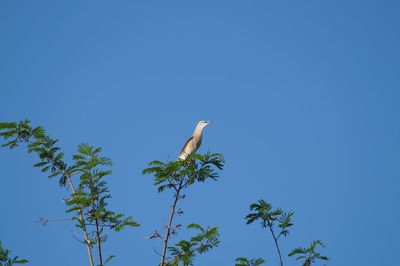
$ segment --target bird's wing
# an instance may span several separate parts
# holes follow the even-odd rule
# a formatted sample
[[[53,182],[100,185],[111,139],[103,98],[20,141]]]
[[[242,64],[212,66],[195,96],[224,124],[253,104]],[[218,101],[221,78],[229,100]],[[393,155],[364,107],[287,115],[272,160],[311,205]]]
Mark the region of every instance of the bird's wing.
[[[187,152],[185,151],[187,148],[189,144],[193,138],[193,136],[191,136],[186,142],[181,150],[179,157],[183,154]],[[188,155],[187,153],[186,156]]]

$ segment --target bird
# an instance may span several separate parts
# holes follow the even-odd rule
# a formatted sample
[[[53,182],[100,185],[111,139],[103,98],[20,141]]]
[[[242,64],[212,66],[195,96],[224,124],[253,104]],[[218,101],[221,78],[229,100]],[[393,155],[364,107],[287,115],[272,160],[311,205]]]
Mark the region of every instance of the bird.
[[[178,160],[184,160],[190,155],[196,152],[200,146],[202,142],[202,132],[204,127],[205,127],[212,122],[203,120],[198,122],[192,136],[187,140],[182,149],[178,158]]]

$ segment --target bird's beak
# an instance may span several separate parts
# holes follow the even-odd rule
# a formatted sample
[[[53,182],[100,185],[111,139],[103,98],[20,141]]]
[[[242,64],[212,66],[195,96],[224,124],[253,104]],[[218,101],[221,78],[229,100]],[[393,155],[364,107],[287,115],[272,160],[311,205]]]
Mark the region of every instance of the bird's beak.
[[[209,122],[208,120],[208,124],[212,124],[214,122],[210,120]]]

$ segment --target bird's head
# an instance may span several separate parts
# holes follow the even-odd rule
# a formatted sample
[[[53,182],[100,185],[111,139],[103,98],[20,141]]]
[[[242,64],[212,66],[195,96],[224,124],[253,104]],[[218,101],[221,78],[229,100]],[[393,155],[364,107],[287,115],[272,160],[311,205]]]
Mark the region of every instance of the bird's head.
[[[212,122],[213,121],[211,121],[202,120],[198,122],[197,127],[202,128],[203,128]]]

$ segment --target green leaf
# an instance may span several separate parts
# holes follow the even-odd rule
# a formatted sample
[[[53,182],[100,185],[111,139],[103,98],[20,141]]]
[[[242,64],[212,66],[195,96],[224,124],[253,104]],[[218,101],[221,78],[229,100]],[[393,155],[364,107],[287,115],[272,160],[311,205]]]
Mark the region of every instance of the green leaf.
[[[191,223],[193,224],[190,224],[186,227],[189,229],[196,229],[200,231],[204,232],[204,229],[198,224],[197,224]]]
[[[17,140],[14,140],[10,141],[6,143],[1,145],[3,147],[8,147],[12,149],[18,146],[18,142]]]
[[[296,260],[304,260],[303,265],[311,265],[311,263],[313,263],[317,260],[329,260],[328,256],[322,255],[316,251],[317,246],[324,247],[325,247],[324,243],[320,240],[314,240],[308,248],[299,247],[292,250],[288,255],[289,257],[297,255]]]
[[[258,266],[265,263],[265,260],[261,258],[251,259],[246,258],[244,257],[240,257],[236,259],[236,263],[235,266]]]
[[[4,122],[6,123],[2,122],[4,123],[0,123],[0,130],[7,129],[15,128],[17,125],[17,123],[13,122]]]
[[[105,264],[109,262],[114,258],[117,257],[115,255],[111,255],[107,257],[105,261]]]
[[[33,167],[41,167],[49,163],[44,161],[43,161],[38,163],[37,162],[34,166],[33,164]]]

